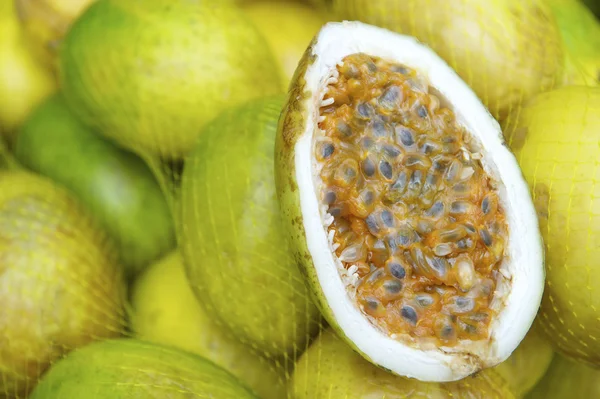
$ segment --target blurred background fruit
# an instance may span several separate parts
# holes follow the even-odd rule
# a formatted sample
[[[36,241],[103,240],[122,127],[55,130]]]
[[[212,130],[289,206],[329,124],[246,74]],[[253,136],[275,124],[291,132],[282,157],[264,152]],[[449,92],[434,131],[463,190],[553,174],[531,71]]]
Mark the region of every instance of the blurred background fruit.
[[[197,356],[177,349],[130,339],[102,341],[73,352],[53,366],[45,376],[32,394],[30,399],[79,399],[92,397],[96,399],[123,399],[127,398],[170,399],[201,398],[237,399],[259,399],[232,375],[209,361]]]
[[[206,127],[186,162],[181,189],[181,229],[180,243],[189,281],[201,304],[216,321],[225,326],[240,340],[270,357],[287,356],[293,358],[301,353],[312,336],[317,332],[320,313],[309,297],[308,291],[288,249],[288,244],[283,234],[276,196],[273,171],[275,132],[283,98],[277,97],[257,100],[226,111]]]
[[[55,83],[49,73],[40,65],[36,61],[28,51],[14,8],[12,0],[1,0],[0,5],[0,134],[7,140],[7,144],[11,146],[16,130],[34,107],[55,90]]]
[[[582,364],[571,361],[559,355],[556,355],[550,366],[549,370],[539,384],[525,397],[528,399],[561,399],[584,398],[600,398],[600,370],[590,368]]]
[[[264,399],[280,399],[285,397],[285,385],[286,375],[283,367],[265,359],[250,347],[241,343],[219,326],[197,301],[188,283],[180,253],[175,251],[151,266],[136,282],[132,289],[131,297],[132,311],[130,316],[132,328],[135,336],[143,340],[176,347],[202,356],[229,371],[254,390]]]
[[[59,48],[66,33],[72,23],[94,0],[14,0],[18,16],[24,29],[28,44],[40,63],[53,73],[56,72]]]
[[[114,249],[102,230],[98,229],[86,212],[70,194],[45,178],[21,171],[0,171],[0,301],[2,305],[0,321],[0,393],[10,398],[20,398],[34,387],[38,377],[56,360],[71,350],[96,340],[118,336],[124,329],[124,307],[125,294],[121,270],[117,262]]]
[[[168,204],[153,174],[140,158],[108,141],[83,125],[68,109],[62,95],[58,93],[45,101],[28,118],[17,137],[15,152],[18,160],[25,166],[36,172],[49,177],[71,190],[82,202],[117,242],[122,263],[127,267],[127,275],[132,276],[175,247],[175,230]]]
[[[312,39],[326,21],[326,17],[307,5],[286,1],[271,0],[267,1],[250,2],[245,8],[246,12],[268,41],[280,67],[284,86],[286,89],[295,71],[299,61]]]
[[[140,2],[123,2],[115,0],[99,0],[87,9],[71,28],[64,41],[61,53],[61,82],[67,102],[84,122],[98,128],[100,132],[130,149],[148,152],[168,158],[182,157],[190,150],[201,128],[222,110],[250,99],[282,92],[281,80],[275,59],[265,40],[242,11],[225,4],[218,5],[182,0],[151,0]]]
[[[559,353],[600,368],[600,319],[597,314],[600,307],[600,218],[600,186],[597,182],[600,169],[600,87],[589,87],[568,86],[537,96],[514,119],[514,125],[508,133],[508,140],[516,154],[524,175],[531,187],[546,248],[546,286],[542,305],[538,319],[544,332]]]

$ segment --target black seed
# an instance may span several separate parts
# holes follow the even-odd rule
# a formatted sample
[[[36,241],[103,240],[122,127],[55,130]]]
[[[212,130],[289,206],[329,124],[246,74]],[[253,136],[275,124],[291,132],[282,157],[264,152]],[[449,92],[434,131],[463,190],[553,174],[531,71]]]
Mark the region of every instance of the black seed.
[[[432,259],[431,257],[430,263],[431,267],[437,272],[439,276],[445,276],[447,269],[448,264],[446,260],[442,258],[437,257],[433,257]]]
[[[364,120],[368,119],[372,117],[374,111],[371,105],[364,103],[362,103],[358,105],[357,109],[357,113],[360,119],[364,119]]]
[[[452,136],[447,135],[443,137],[441,141],[444,143],[454,143],[456,142],[456,138]]]
[[[395,158],[400,155],[401,151],[393,146],[391,145],[385,145],[383,148],[383,149],[386,154],[387,155],[393,158]]]
[[[392,276],[398,279],[402,279],[406,277],[406,272],[403,266],[398,263],[394,262],[393,262],[389,264],[390,274],[391,272]]]
[[[457,247],[460,249],[468,249],[472,244],[472,240],[469,238],[465,238],[463,239],[458,241],[457,243]]]
[[[418,109],[418,114],[421,118],[425,118],[428,114],[426,107],[423,105],[421,105]]]
[[[480,236],[485,245],[489,247],[490,246],[492,245],[492,238],[488,231],[486,229],[482,229],[481,231],[480,229]]]
[[[426,179],[426,184],[432,187],[436,187],[439,180],[439,176],[432,171],[430,171],[427,176]]]
[[[409,189],[416,192],[420,192],[423,183],[422,180],[422,171],[420,170],[415,170],[412,175],[409,184]]]
[[[414,139],[413,132],[409,129],[402,126],[396,128],[396,132],[397,138],[403,145],[408,147],[413,145],[414,143]]]
[[[372,147],[374,143],[372,139],[368,137],[363,137],[360,142],[361,147],[366,150],[370,149]]]
[[[374,193],[371,191],[367,191],[363,196],[363,200],[366,205],[371,205],[374,199]]]
[[[365,176],[369,177],[373,176],[375,172],[375,167],[376,169],[374,162],[369,158],[367,158],[362,161],[361,166],[363,172]]]
[[[455,214],[463,214],[467,212],[469,208],[469,204],[468,202],[460,201],[456,201],[451,204],[450,211],[450,213]]]
[[[397,239],[393,236],[389,236],[386,238],[386,242],[390,252],[395,253],[398,247],[396,240]]]
[[[401,314],[403,318],[404,318],[411,323],[411,324],[416,325],[417,319],[417,314],[415,310],[410,306],[405,305],[401,310]]]
[[[474,307],[474,302],[472,298],[461,297],[457,297],[455,301],[456,309],[457,312],[463,313],[472,311]]]
[[[440,173],[440,174],[444,172],[445,171],[448,164],[449,163],[445,160],[441,159],[437,159],[433,161],[432,166],[435,171]]]
[[[401,246],[405,247],[408,246],[411,242],[411,235],[410,231],[409,231],[405,229],[405,230],[400,231],[396,239],[396,243]]]
[[[378,121],[374,121],[371,128],[374,136],[377,137],[386,137],[391,135],[391,130],[388,125],[386,125],[384,121],[380,120],[376,120]]]
[[[460,183],[453,186],[453,191],[457,192],[458,193],[465,193],[467,192],[469,188],[468,187],[465,183]]]
[[[386,281],[383,285],[386,291],[391,294],[395,294],[399,293],[402,289],[402,283],[398,281],[394,280],[388,280],[390,281]]]
[[[321,152],[322,158],[326,159],[327,158],[332,155],[334,151],[334,147],[333,144],[329,143],[326,143],[321,146]]]
[[[383,269],[379,269],[374,272],[368,277],[367,281],[371,283],[382,277],[384,273]]]
[[[442,338],[449,338],[453,335],[454,331],[454,329],[451,325],[447,324],[441,329],[441,334]]]
[[[407,176],[405,171],[402,171],[399,175],[395,182],[393,183],[391,187],[392,189],[402,193],[406,187],[407,181]]]
[[[436,201],[426,212],[426,216],[428,216],[436,218],[442,215],[444,210],[444,206],[443,202],[439,201]]]
[[[400,89],[396,86],[392,86],[387,89],[379,98],[379,102],[381,106],[387,109],[393,109],[396,104],[399,97],[401,93]]]
[[[328,213],[334,217],[339,217],[341,214],[341,208],[337,207],[335,208],[330,208],[328,211]]]
[[[481,208],[484,214],[488,214],[490,210],[490,206],[489,199],[487,196],[483,199],[481,206]]]
[[[477,327],[470,324],[464,323],[465,322],[460,322],[459,325],[463,330],[464,331],[470,334],[473,334],[477,332]]]
[[[409,71],[406,67],[398,65],[395,65],[391,67],[390,70],[394,72],[403,74],[405,75],[409,73]]]
[[[393,173],[392,168],[389,162],[382,160],[379,164],[379,169],[381,173],[384,177],[388,179],[392,179]]]
[[[386,210],[383,210],[381,214],[381,217],[384,224],[388,227],[393,227],[394,225],[394,220],[393,215],[390,211]]]
[[[379,301],[376,299],[371,297],[367,297],[366,299],[366,303],[367,307],[371,310],[375,310],[377,309],[379,305]]]
[[[341,121],[337,123],[336,127],[338,131],[342,136],[346,137],[350,137],[352,134],[353,133],[351,127],[346,123]]]
[[[464,226],[470,234],[471,233],[475,233],[476,231],[475,227],[469,223],[465,223]]]
[[[483,321],[486,321],[488,318],[488,314],[480,312],[472,314],[469,318],[473,321],[479,322]]]
[[[377,235],[377,233],[379,233],[380,228],[377,222],[377,221],[376,217],[374,213],[371,213],[365,220],[367,224],[367,226],[369,230],[373,235]]]
[[[433,304],[434,302],[434,300],[432,296],[425,294],[420,294],[422,295],[417,295],[415,298],[418,304],[423,307],[427,307]]]
[[[326,204],[331,204],[335,202],[337,197],[336,196],[335,192],[331,191],[325,194],[324,201]]]
[[[372,62],[368,62],[366,65],[370,72],[373,73],[377,72],[378,70],[377,66]]]

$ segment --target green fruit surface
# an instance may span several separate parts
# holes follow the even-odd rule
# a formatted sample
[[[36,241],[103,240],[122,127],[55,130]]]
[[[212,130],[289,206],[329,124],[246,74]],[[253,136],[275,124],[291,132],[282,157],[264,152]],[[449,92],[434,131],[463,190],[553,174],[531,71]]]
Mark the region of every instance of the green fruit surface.
[[[266,360],[248,346],[241,343],[220,327],[215,322],[197,301],[188,283],[179,251],[175,251],[153,265],[137,279],[132,289],[132,310],[130,321],[135,336],[145,341],[172,346],[200,355],[229,371],[265,399],[281,399],[285,397],[285,369]]]
[[[195,293],[209,312],[223,323],[241,340],[268,355],[299,354],[318,327],[319,312],[310,300],[308,292],[299,271],[290,254],[279,216],[273,174],[274,143],[277,121],[284,99],[277,97],[257,101],[226,111],[203,131],[192,154],[186,161],[181,188],[181,245],[188,276]]]
[[[495,371],[488,369],[474,376],[453,383],[429,383],[393,375],[373,365],[356,353],[329,329],[319,336],[297,362],[289,390],[290,396],[295,399],[386,399],[452,399],[456,398],[483,399],[510,399],[515,397],[508,388],[506,382]]]
[[[124,329],[124,286],[120,268],[117,263],[114,249],[105,235],[71,195],[48,180],[30,173],[0,171],[0,324],[0,397],[23,398],[35,385],[39,376],[56,360],[71,350],[99,339],[119,336]]]
[[[508,133],[511,146],[515,152],[524,175],[532,190],[546,249],[546,285],[539,318],[542,329],[558,351],[565,355],[600,367],[600,319],[597,314],[600,306],[600,191],[598,180],[600,170],[600,87],[567,86],[538,96],[514,118],[514,128]]]
[[[46,101],[31,114],[18,135],[15,151],[18,160],[25,166],[38,173],[47,176],[71,190],[97,218],[118,243],[123,262],[128,268],[128,275],[135,274],[175,247],[175,230],[169,208],[158,184],[151,171],[139,157],[118,147],[85,126],[71,113],[61,95],[57,94]]]
[[[582,364],[571,361],[557,354],[552,362],[548,371],[544,377],[526,397],[526,399],[549,399],[600,398],[600,370],[590,368]]]
[[[539,331],[535,326],[528,333],[520,344],[507,360],[503,362],[494,368],[507,382],[509,386],[514,393],[516,398],[522,398],[528,393],[545,374],[554,356],[554,352],[551,345]]]
[[[333,11],[338,19],[357,20],[414,36],[429,46],[450,64],[475,92],[496,118],[503,119],[510,110],[537,93],[555,86],[562,75],[564,63],[560,33],[549,9],[541,0],[444,0],[333,0]]]
[[[191,149],[202,127],[224,109],[262,96],[281,93],[283,89],[276,62],[266,41],[241,10],[231,5],[189,0],[151,0],[139,1],[99,0],[87,9],[73,25],[64,39],[60,57],[60,81],[68,102],[84,122],[97,127],[101,132],[125,146],[140,152],[148,152],[168,158],[181,158]]]
[[[121,339],[104,341],[90,345],[73,352],[55,364],[45,376],[32,394],[30,399],[159,399],[217,398],[222,399],[258,399],[254,395],[229,373],[204,358],[176,349],[131,339]]]

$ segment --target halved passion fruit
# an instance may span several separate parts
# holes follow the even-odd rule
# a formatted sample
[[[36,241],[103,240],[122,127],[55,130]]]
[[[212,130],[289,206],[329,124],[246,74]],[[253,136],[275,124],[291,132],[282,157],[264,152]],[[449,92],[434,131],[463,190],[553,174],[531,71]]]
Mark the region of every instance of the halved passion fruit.
[[[526,336],[541,301],[544,277],[542,244],[531,196],[514,156],[504,145],[500,127],[472,91],[440,57],[413,38],[357,22],[327,23],[308,49],[298,67],[285,108],[281,116],[276,148],[276,168],[279,198],[294,249],[324,315],[340,336],[371,362],[396,374],[428,381],[452,381],[504,361]]]

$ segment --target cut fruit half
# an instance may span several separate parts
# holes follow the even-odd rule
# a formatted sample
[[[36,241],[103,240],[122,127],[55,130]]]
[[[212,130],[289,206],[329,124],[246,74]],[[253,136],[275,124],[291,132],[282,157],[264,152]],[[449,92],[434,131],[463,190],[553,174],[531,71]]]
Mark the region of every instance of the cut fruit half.
[[[426,381],[456,381],[484,368],[495,366],[510,356],[529,330],[541,301],[544,279],[542,242],[530,193],[515,159],[504,143],[500,127],[473,92],[439,56],[413,38],[357,22],[327,23],[313,41],[299,65],[281,118],[276,146],[276,170],[279,199],[294,250],[322,312],[340,336],[369,361],[396,374]]]

